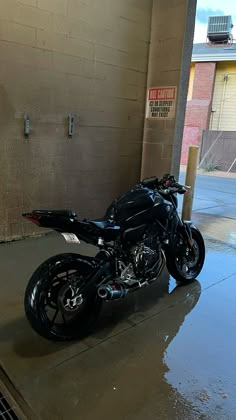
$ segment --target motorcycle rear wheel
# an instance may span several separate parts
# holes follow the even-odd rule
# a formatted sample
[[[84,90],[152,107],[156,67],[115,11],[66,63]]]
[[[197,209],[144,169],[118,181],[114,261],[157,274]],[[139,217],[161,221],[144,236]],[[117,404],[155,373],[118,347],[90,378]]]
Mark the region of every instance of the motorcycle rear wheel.
[[[170,274],[179,282],[186,282],[191,281],[197,278],[201,271],[204,264],[205,258],[205,246],[203,238],[199,230],[192,226],[191,228],[193,244],[193,251],[191,251],[190,246],[178,235],[174,244],[171,248],[167,255],[167,267]]]
[[[53,257],[47,260],[39,266],[30,279],[26,290],[24,303],[26,316],[33,329],[39,334],[45,338],[55,341],[66,341],[81,338],[91,332],[95,326],[101,308],[102,302],[97,293],[96,288],[91,292],[85,296],[79,294],[79,288],[77,293],[73,295],[73,290],[70,286],[69,280],[70,276],[74,274],[79,275],[79,285],[83,283],[84,278],[88,275],[91,269],[86,262],[77,259],[75,254],[61,254]]]

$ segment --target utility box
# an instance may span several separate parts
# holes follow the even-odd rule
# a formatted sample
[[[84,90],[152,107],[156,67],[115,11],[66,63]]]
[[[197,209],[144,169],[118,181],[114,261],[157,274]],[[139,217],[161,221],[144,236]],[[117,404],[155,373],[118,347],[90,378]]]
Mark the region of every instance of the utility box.
[[[210,42],[217,43],[226,43],[232,40],[232,31],[233,25],[231,16],[210,16],[208,19],[208,25],[207,36]]]

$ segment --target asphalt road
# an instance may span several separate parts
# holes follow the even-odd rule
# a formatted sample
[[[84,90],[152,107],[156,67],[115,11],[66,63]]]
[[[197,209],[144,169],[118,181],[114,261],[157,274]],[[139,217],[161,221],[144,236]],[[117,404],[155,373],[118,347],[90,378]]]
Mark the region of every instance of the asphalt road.
[[[232,219],[236,219],[236,179],[217,177],[202,175],[198,175],[196,181],[194,197],[193,210],[194,212],[201,213],[211,214],[211,215],[224,217]],[[185,183],[185,174],[181,172],[180,177],[180,182]],[[182,205],[182,197],[180,197],[179,202],[179,209]]]

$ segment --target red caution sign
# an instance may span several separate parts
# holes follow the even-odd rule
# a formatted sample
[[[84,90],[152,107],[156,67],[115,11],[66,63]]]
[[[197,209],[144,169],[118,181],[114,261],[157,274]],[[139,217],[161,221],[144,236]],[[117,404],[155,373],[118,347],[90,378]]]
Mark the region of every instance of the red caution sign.
[[[166,87],[157,87],[149,88],[148,91],[146,109],[146,119],[173,119],[175,115],[175,111],[177,92],[177,86],[172,86]]]

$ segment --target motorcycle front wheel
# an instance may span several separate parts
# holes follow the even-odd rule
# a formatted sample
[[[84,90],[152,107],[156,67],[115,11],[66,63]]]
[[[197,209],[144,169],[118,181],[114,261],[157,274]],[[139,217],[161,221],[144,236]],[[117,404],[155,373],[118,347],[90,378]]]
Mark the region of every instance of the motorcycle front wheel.
[[[26,316],[33,329],[39,334],[45,338],[55,341],[66,341],[80,338],[90,333],[95,325],[101,308],[102,302],[98,296],[96,290],[91,291],[86,295],[80,294],[80,289],[84,284],[84,279],[88,276],[91,271],[91,267],[80,259],[76,258],[76,254],[62,254],[52,257],[41,264],[33,274],[28,284],[25,294],[25,299],[24,303]],[[76,285],[76,291],[71,285],[71,280],[73,276],[77,278]]]
[[[193,245],[191,250],[191,248],[181,235],[177,235],[175,241],[170,250],[167,254],[167,267],[170,274],[179,282],[186,282],[191,281],[197,278],[201,271],[204,264],[205,258],[205,246],[203,238],[199,230],[192,226],[191,229]]]

